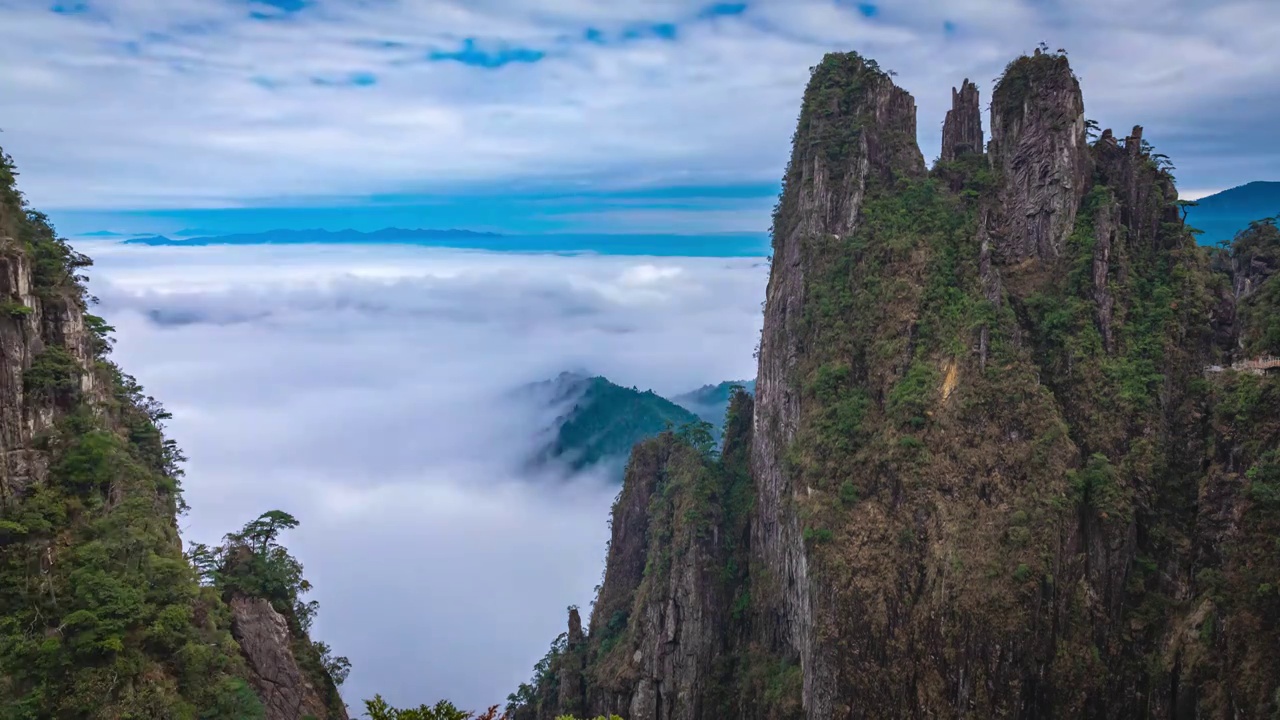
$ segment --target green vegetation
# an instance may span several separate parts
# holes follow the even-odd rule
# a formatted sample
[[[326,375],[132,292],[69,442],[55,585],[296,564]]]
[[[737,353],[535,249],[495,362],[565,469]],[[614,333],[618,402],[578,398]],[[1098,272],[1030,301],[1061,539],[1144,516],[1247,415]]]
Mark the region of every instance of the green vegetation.
[[[601,376],[581,380],[581,388],[576,390],[579,394],[574,406],[560,422],[555,439],[547,453],[549,457],[564,459],[575,471],[610,459],[624,459],[636,443],[657,435],[670,427],[682,427],[698,423],[699,418],[687,410],[649,391],[641,392],[633,388],[619,387]]]
[[[1069,62],[1065,53],[1049,52],[1047,47],[1043,46],[1032,55],[1023,55],[1008,64],[998,81],[992,102],[994,107],[1002,108],[1003,114],[1001,118],[1006,128],[1021,116],[1026,104],[1034,99],[1035,93],[1045,87],[1051,87],[1054,80],[1070,72]]]
[[[24,373],[23,377],[25,390],[40,399],[52,401],[66,402],[74,400],[80,389],[80,379],[85,373],[84,367],[62,346],[54,345],[45,348],[34,358],[31,365]]]
[[[287,512],[272,510],[249,522],[238,532],[226,535],[221,546],[213,548],[194,542],[188,552],[188,558],[205,584],[217,590],[226,603],[238,596],[266,599],[284,617],[289,627],[295,659],[335,713],[343,705],[337,690],[349,673],[351,664],[347,657],[333,656],[328,644],[310,639],[309,632],[318,608],[318,602],[302,600],[302,596],[311,590],[311,585],[303,576],[301,563],[278,542],[281,532],[298,527],[298,521]]]
[[[1280,230],[1277,225],[1279,217],[1254,222],[1238,236],[1229,253],[1236,265],[1248,274],[1252,291],[1244,298],[1236,311],[1242,328],[1241,336],[1244,354],[1248,357],[1280,355],[1280,272]]]
[[[96,357],[78,358],[66,343],[64,318],[84,311],[85,293],[78,271],[91,263],[60,239],[44,215],[28,208],[15,186],[12,161],[0,151],[0,235],[17,239],[17,246],[0,249],[10,263],[30,263],[34,293],[45,319],[32,363],[22,376],[29,409],[53,408],[53,424],[31,440],[47,457],[47,471],[0,479],[0,691],[0,718],[189,718],[238,720],[262,718],[262,707],[244,679],[244,667],[230,634],[228,610],[211,588],[203,588],[180,552],[174,517],[181,508],[179,452],[162,434],[163,409],[104,357],[108,343],[93,346]],[[92,374],[96,390],[92,399],[81,392],[81,377]],[[9,306],[4,314],[10,323],[28,313]]]
[[[34,308],[19,301],[10,299],[0,302],[0,315],[4,315],[13,318],[21,318],[29,316],[34,313]]]

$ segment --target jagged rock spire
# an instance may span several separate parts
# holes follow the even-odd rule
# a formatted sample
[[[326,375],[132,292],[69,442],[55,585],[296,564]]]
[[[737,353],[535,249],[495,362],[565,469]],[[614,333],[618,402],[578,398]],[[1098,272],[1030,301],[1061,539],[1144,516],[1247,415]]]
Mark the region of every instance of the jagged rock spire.
[[[1031,258],[1047,261],[1058,258],[1072,230],[1078,208],[1091,174],[1081,89],[1065,55],[1037,52],[1035,56],[1023,56],[1009,65],[992,95],[990,152],[993,164],[1003,172],[1005,186],[1000,200],[1006,214],[1003,237],[996,247],[996,259],[1002,264],[1015,264]]]
[[[951,161],[962,155],[969,153],[983,153],[985,145],[981,122],[979,95],[977,87],[966,78],[959,89],[952,89],[952,109],[947,112],[944,124],[941,157],[942,162]]]

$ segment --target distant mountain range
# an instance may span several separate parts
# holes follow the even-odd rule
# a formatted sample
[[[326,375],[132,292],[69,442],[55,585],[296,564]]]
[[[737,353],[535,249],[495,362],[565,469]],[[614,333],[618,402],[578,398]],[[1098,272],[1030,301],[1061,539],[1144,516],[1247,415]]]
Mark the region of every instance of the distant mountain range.
[[[1280,215],[1280,182],[1257,181],[1223,191],[1199,200],[1197,206],[1188,209],[1187,222],[1194,227],[1204,231],[1199,240],[1201,244],[1213,245],[1225,240],[1232,240],[1238,232],[1248,227],[1253,221]]]
[[[159,246],[345,244],[408,244],[502,251],[507,250],[534,252],[599,252],[609,254],[718,256],[731,257],[766,256],[770,251],[770,241],[766,233],[715,233],[692,235],[650,233],[615,234],[568,233],[533,235],[512,235],[457,229],[425,229],[386,228],[374,231],[309,229],[276,229],[250,233],[219,234],[208,229],[187,229],[174,233],[174,237],[158,234],[145,236],[104,230],[86,233],[80,237],[101,239],[126,238],[124,244]],[[1253,221],[1280,215],[1280,182],[1256,181],[1201,198],[1197,206],[1188,209],[1188,223],[1204,231],[1199,242],[1209,245],[1231,239]]]
[[[711,423],[718,433],[723,424],[732,387],[742,385],[754,392],[754,381],[722,383],[703,387],[676,397],[674,402],[653,392],[620,386],[601,376],[564,372],[554,379],[532,384],[521,389],[565,410],[555,420],[547,436],[547,443],[533,459],[534,464],[561,462],[575,471],[603,463],[614,463],[620,468],[636,443],[657,435],[669,427],[675,428],[701,420]]]
[[[296,244],[324,243],[341,244],[379,244],[428,241],[494,239],[503,237],[499,234],[455,229],[442,230],[424,229],[385,228],[377,231],[366,232],[349,229],[335,231],[319,229],[298,230],[280,229],[254,233],[203,236],[184,239],[174,239],[161,235],[144,236],[125,240],[124,244],[134,244],[160,246]]]
[[[191,237],[193,230],[182,231],[174,237],[163,235],[136,236],[123,240],[123,244],[151,246],[268,245],[332,244],[398,244],[478,250],[553,253],[571,253],[588,252],[616,255],[730,257],[764,257],[770,253],[770,241],[766,233],[710,233],[702,235],[577,233],[526,235],[509,235],[453,229],[449,230],[386,228],[368,232],[353,230],[271,230],[260,232],[219,235],[207,234]],[[124,236],[100,231],[80,236],[100,239]]]

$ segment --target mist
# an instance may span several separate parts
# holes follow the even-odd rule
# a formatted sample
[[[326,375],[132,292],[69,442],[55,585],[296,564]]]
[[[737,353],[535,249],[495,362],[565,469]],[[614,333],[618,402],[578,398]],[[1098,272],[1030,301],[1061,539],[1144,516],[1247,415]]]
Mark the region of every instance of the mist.
[[[114,359],[174,414],[167,430],[189,456],[183,485],[192,511],[180,520],[185,541],[212,543],[268,509],[286,510],[302,523],[283,540],[303,564],[321,609],[312,634],[354,663],[342,695],[356,714],[375,692],[401,706],[448,699],[473,710],[504,701],[564,628],[566,605],[588,606],[603,569],[608,509],[618,490],[606,472],[538,476],[525,463],[557,409],[515,387],[579,368],[668,396],[721,380],[753,377],[767,267],[764,259],[656,258],[582,255],[520,255],[403,247],[239,247],[157,248],[78,242],[96,261],[89,289],[101,302],[95,310],[117,329]]]

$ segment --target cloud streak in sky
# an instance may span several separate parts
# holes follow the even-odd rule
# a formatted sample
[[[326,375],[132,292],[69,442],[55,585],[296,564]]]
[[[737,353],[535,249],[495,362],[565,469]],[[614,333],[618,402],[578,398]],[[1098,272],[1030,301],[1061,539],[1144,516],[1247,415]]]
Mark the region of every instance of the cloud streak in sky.
[[[24,185],[37,205],[48,208],[185,208],[297,203],[308,197],[348,203],[375,193],[454,194],[475,190],[666,186],[778,181],[808,70],[826,50],[857,49],[893,69],[920,104],[920,137],[927,156],[935,155],[949,88],[969,75],[985,93],[1005,62],[1041,41],[1068,48],[1084,84],[1089,116],[1123,131],[1144,123],[1153,142],[1176,160],[1188,190],[1218,188],[1272,175],[1280,160],[1280,139],[1269,130],[1279,112],[1280,8],[1270,0],[1078,0],[983,0],[856,3],[839,0],[769,0],[719,4],[678,0],[632,3],[585,0],[525,3],[502,0],[246,2],[239,0],[87,0],[58,12],[31,0],[0,0],[0,120],[5,143],[25,171]],[[750,227],[738,215],[714,220],[758,230],[768,225],[766,207]]]
[[[321,609],[314,633],[355,664],[343,694],[352,707],[377,692],[400,705],[446,698],[475,709],[505,699],[564,627],[566,605],[589,603],[603,568],[608,509],[617,489],[601,476],[535,478],[523,465],[556,409],[509,390],[581,366],[619,382],[672,394],[722,379],[752,376],[766,268],[762,260],[486,254],[414,248],[264,247],[145,248],[87,243],[77,246],[97,260],[91,289],[102,301],[97,311],[117,328],[116,360],[174,413],[169,430],[190,458],[184,483],[192,512],[181,520],[186,540],[210,543],[268,509],[284,509],[303,523],[284,540],[304,564]]]

